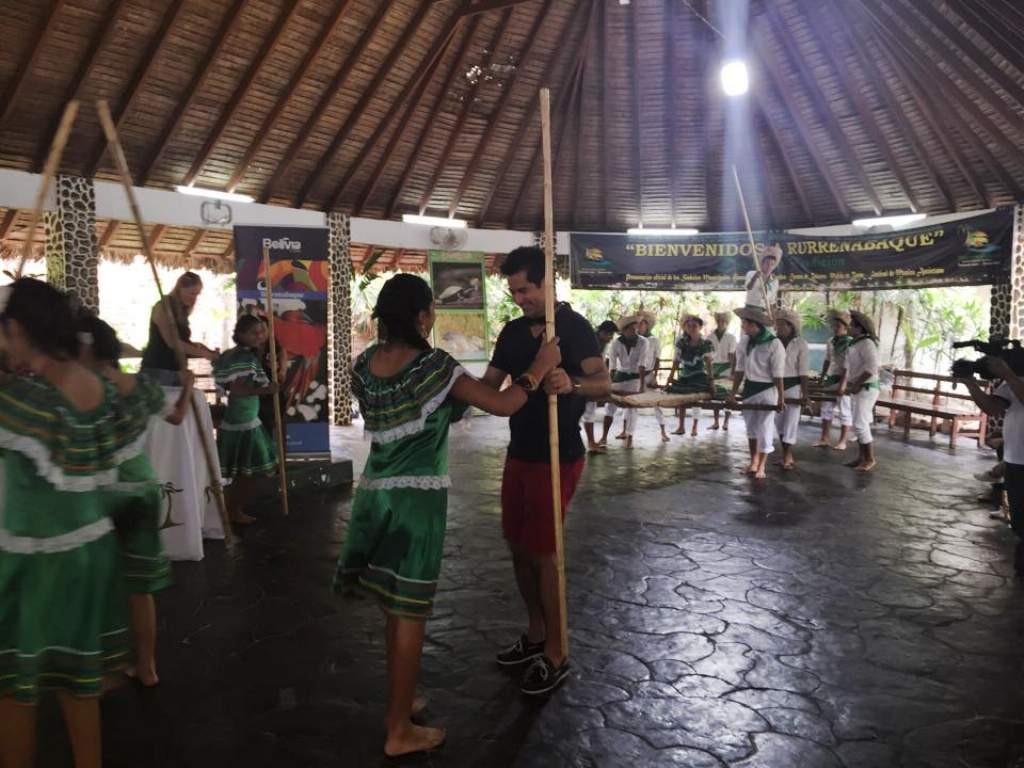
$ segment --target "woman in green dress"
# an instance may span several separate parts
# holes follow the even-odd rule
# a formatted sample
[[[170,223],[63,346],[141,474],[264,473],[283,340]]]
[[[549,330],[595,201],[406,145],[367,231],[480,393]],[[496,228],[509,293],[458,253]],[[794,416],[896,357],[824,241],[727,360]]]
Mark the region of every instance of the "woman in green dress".
[[[0,318],[0,337],[10,368],[26,374],[9,377],[0,386],[0,763],[9,768],[29,768],[34,760],[36,705],[42,691],[56,691],[65,717],[77,768],[100,768],[100,715],[98,701],[104,676],[125,665],[128,659],[125,584],[111,515],[131,502],[138,489],[117,487],[119,466],[140,454],[150,414],[141,402],[127,408],[113,386],[80,364],[74,320],[67,298],[41,281],[24,279],[15,282]]]
[[[714,346],[712,342],[702,336],[703,320],[696,316],[687,316],[684,322],[684,334],[675,342],[675,353],[672,367],[670,371],[666,392],[674,394],[692,394],[705,393],[711,398],[715,397],[716,391],[713,385],[713,366]],[[676,410],[680,423],[673,434],[681,435],[685,433],[686,407],[681,407]],[[694,408],[691,436],[697,437],[700,408]],[[722,390],[723,398],[726,393]]]
[[[253,495],[254,477],[274,474],[277,466],[276,448],[272,439],[259,417],[260,396],[277,392],[264,370],[259,353],[268,340],[268,327],[264,320],[252,315],[244,315],[237,321],[233,336],[237,346],[222,354],[213,367],[214,378],[217,384],[228,391],[228,406],[217,432],[217,444],[222,476],[232,481],[227,490],[226,501],[230,519],[235,523],[248,524],[255,520],[243,511]]]
[[[353,387],[372,445],[353,503],[351,519],[335,577],[335,590],[358,586],[376,598],[385,613],[389,688],[384,754],[391,757],[435,749],[444,742],[444,730],[414,725],[410,720],[422,649],[425,621],[430,616],[441,565],[447,513],[449,424],[461,417],[468,403],[496,415],[509,416],[527,403],[528,393],[561,361],[556,341],[541,345],[529,372],[500,393],[472,377],[447,353],[427,343],[434,323],[433,296],[427,283],[414,275],[399,274],[383,285],[373,313],[378,322],[379,343],[368,348],[353,364]]]

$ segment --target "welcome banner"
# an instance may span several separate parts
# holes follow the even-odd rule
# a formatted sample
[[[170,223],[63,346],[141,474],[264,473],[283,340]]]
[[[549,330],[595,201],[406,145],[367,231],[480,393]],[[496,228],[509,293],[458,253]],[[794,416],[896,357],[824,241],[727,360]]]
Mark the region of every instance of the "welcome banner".
[[[850,290],[990,284],[1009,279],[1013,231],[1013,208],[1002,208],[987,214],[942,224],[892,232],[847,236],[810,236],[781,232],[754,232],[755,251],[759,256],[765,248],[777,243],[785,254],[777,271],[783,290]],[[646,289],[679,291],[742,290],[744,274],[753,268],[752,250],[747,233],[712,233],[695,236],[639,237],[617,234],[572,233],[570,238],[573,287],[605,289]]]
[[[285,417],[287,451],[290,458],[318,457],[330,454],[328,413],[327,312],[329,273],[327,229],[318,227],[235,226],[234,231],[236,256],[238,315],[255,314],[265,317],[265,280],[272,280],[275,338],[287,357],[288,366],[281,393],[281,402]],[[270,261],[269,276],[263,258],[264,245],[269,248]]]

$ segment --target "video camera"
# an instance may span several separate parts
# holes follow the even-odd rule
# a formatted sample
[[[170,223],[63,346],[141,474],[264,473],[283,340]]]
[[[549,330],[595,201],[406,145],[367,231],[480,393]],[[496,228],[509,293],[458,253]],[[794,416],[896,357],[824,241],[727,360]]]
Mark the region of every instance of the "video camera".
[[[988,358],[1002,358],[1014,373],[1020,376],[1024,376],[1024,351],[1019,340],[1012,340],[999,337],[994,337],[986,342],[977,339],[952,343],[953,349],[961,349],[970,348],[982,353],[984,357],[976,360],[958,359],[953,362],[952,375],[957,378],[971,378],[977,376],[986,380],[991,380],[995,378],[988,365]]]

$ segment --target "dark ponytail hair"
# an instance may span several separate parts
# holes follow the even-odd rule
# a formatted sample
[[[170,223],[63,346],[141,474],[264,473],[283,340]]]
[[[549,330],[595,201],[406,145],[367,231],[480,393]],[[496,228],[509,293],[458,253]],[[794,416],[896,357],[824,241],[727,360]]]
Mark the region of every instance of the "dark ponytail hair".
[[[241,345],[240,337],[247,332],[253,327],[261,323],[265,323],[263,318],[250,314],[246,314],[239,318],[236,323],[232,338],[236,344]]]
[[[420,332],[417,320],[421,312],[429,311],[433,304],[433,294],[427,282],[415,275],[402,273],[393,277],[386,282],[379,293],[372,317],[378,321],[378,335],[381,340],[403,343],[415,349],[430,349],[430,345]]]
[[[103,320],[94,315],[87,313],[80,313],[77,329],[79,333],[88,334],[91,338],[91,344],[93,355],[97,360],[115,365],[119,363],[122,352],[122,345],[113,328]]]
[[[8,301],[0,318],[3,323],[12,319],[18,321],[31,343],[39,352],[58,360],[70,360],[77,359],[79,347],[75,322],[70,303],[66,295],[44,282],[31,278],[20,278],[12,284]]]

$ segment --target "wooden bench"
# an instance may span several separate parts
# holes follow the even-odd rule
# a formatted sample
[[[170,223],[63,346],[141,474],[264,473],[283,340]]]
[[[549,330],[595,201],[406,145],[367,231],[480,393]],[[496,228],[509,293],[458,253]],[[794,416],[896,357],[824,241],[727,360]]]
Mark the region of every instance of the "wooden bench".
[[[975,404],[965,389],[954,391],[952,387],[956,380],[952,377],[909,370],[895,370],[891,396],[877,400],[876,407],[888,408],[887,422],[891,430],[895,426],[899,414],[904,414],[904,439],[908,438],[914,415],[923,416],[929,420],[929,435],[934,437],[941,421],[949,423],[950,447],[955,449],[958,436],[975,439],[979,447],[984,445],[987,428],[987,417]],[[915,379],[936,382],[933,388],[927,388],[913,385]],[[914,399],[908,395],[929,395],[929,399]],[[965,424],[976,421],[977,428],[967,429]]]

